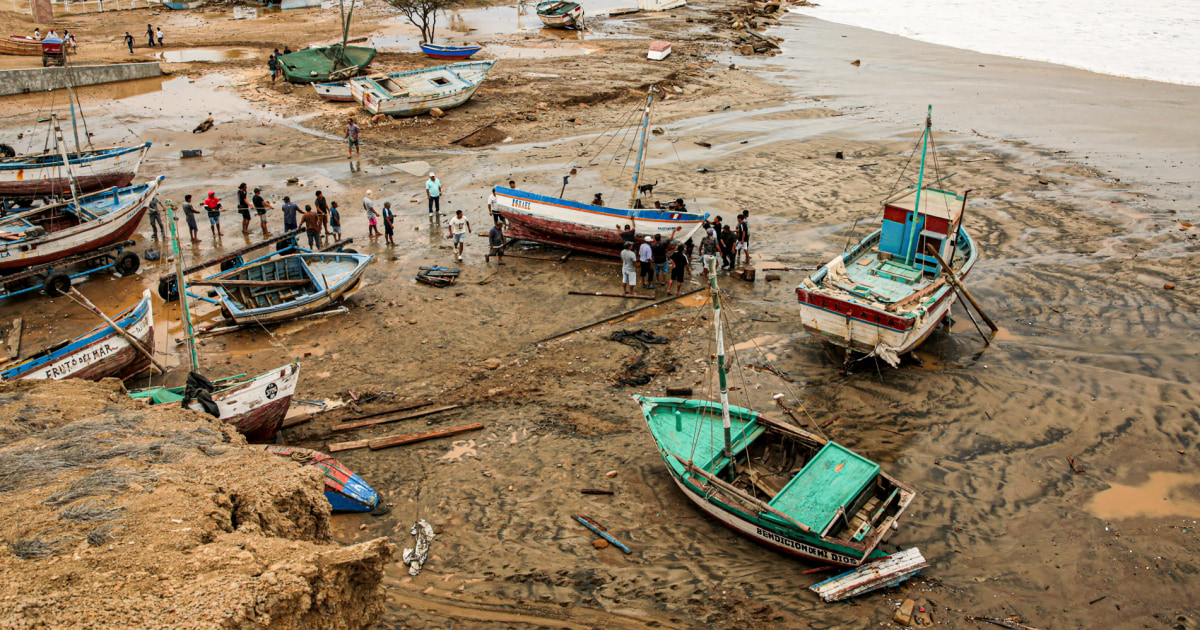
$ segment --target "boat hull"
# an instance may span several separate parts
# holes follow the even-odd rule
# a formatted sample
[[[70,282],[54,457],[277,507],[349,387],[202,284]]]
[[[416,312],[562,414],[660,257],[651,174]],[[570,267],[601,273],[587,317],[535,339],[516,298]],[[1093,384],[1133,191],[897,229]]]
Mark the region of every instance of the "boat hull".
[[[584,11],[582,5],[576,5],[566,12],[557,14],[538,12],[538,16],[545,26],[552,28],[577,28],[581,26],[584,18]]]
[[[149,359],[133,347],[125,337],[104,325],[75,338],[66,346],[43,356],[31,358],[0,373],[0,380],[31,379],[59,380],[73,378],[96,381],[107,377],[128,378],[144,371],[150,364]],[[153,308],[150,291],[146,290],[140,303],[112,319],[153,354],[154,348]]]
[[[32,266],[51,262],[126,240],[133,235],[146,212],[148,204],[154,197],[163,178],[161,176],[152,182],[134,188],[145,187],[124,206],[100,218],[83,222],[69,228],[47,233],[41,237],[2,244],[0,248],[0,272],[20,270]],[[94,197],[111,194],[109,190],[90,195]],[[87,204],[89,195],[83,195],[80,203]]]
[[[220,412],[219,420],[233,425],[251,442],[266,442],[274,439],[287,413],[298,382],[299,364],[294,363],[261,375],[247,382],[212,393],[212,397]],[[198,402],[192,402],[188,408],[204,413],[203,409]]]
[[[10,36],[0,40],[0,54],[8,55],[29,56],[40,56],[42,52],[41,42],[32,38],[21,36]]]
[[[399,117],[416,116],[424,114],[435,108],[446,110],[461,106],[471,98],[486,78],[495,62],[489,61],[475,61],[390,74],[381,80],[409,81],[423,77],[433,77],[440,73],[445,77],[461,79],[460,85],[434,91],[426,87],[416,95],[410,95],[407,89],[404,96],[394,96],[372,77],[359,78],[349,82],[353,98],[371,113]]]
[[[240,325],[257,325],[283,322],[323,310],[349,297],[360,287],[362,277],[374,257],[370,255],[330,253],[297,254],[277,260],[271,260],[227,272],[218,277],[227,279],[266,277],[266,269],[269,265],[276,274],[279,264],[287,264],[287,259],[299,259],[305,264],[319,264],[327,260],[343,262],[328,273],[314,269],[312,273],[314,280],[320,280],[317,289],[273,305],[247,308],[245,302],[235,297],[228,288],[219,286],[216,290],[229,317]]]
[[[298,51],[278,57],[280,68],[286,81],[295,84],[324,83],[346,79],[355,76],[372,61],[377,52],[374,48],[355,46],[346,46],[340,63],[335,63],[340,45]]]
[[[460,61],[465,60],[482,50],[482,46],[471,46],[461,47],[429,45],[421,42],[420,47],[425,55],[431,58],[445,60],[455,60]]]
[[[360,477],[336,459],[324,453],[299,447],[276,445],[262,445],[265,451],[312,467],[320,471],[324,480],[324,493],[333,511],[383,513],[388,509],[376,491]]]
[[[67,171],[63,168],[60,156],[56,154],[40,154],[0,160],[0,198],[21,201],[34,201],[48,196],[70,197],[73,193]],[[150,146],[150,142],[140,146],[94,151],[86,151],[68,156],[76,176],[76,187],[82,195],[113,187],[127,187],[134,179]]]
[[[336,102],[355,102],[354,97],[348,85],[344,83],[312,83],[313,87],[318,96],[324,100]]]

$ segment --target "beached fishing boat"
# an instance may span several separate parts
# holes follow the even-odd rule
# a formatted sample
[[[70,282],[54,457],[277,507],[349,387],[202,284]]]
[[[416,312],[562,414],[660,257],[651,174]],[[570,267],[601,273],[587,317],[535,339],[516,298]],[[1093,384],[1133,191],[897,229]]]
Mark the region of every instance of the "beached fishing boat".
[[[277,57],[281,71],[287,81],[295,84],[336,82],[356,76],[372,61],[376,54],[376,49],[367,47],[335,45],[305,49]]]
[[[584,28],[584,9],[579,3],[560,0],[549,0],[536,4],[536,12],[539,18],[546,26],[554,28]]]
[[[42,55],[42,51],[41,40],[29,36],[15,35],[11,35],[8,37],[0,40],[0,54],[10,55],[31,56],[38,56]]]
[[[506,234],[510,237],[609,256],[619,256],[624,243],[617,226],[632,225],[639,238],[657,233],[682,243],[700,229],[707,215],[664,209],[638,209],[639,185],[648,134],[651,109],[655,90],[651,89],[647,98],[641,129],[628,209],[595,205],[504,187],[494,187],[495,209],[507,222]]]
[[[422,41],[419,45],[422,51],[428,56],[435,59],[452,60],[463,60],[468,58],[482,50],[483,46],[444,46],[424,43]]]
[[[88,193],[107,188],[128,186],[137,174],[152,143],[147,142],[139,145],[67,152],[67,159],[70,169],[64,167],[62,152],[54,150],[39,154],[0,158],[0,199],[20,201],[31,201],[47,197],[61,197],[73,194],[68,169],[74,174],[75,186],[80,193]]]
[[[349,86],[349,82],[344,82],[326,83],[312,83],[313,87],[318,96],[325,100],[337,102],[354,102],[355,100]]]
[[[136,231],[150,201],[155,195],[164,177],[160,176],[151,182],[87,194],[66,202],[41,207],[10,215],[0,220],[0,273],[20,270],[31,266],[50,262],[126,240]]]
[[[161,3],[167,8],[173,10],[186,10],[199,8],[204,5],[204,0],[193,0],[182,2],[170,2],[165,0]]]
[[[322,310],[348,297],[357,289],[368,264],[374,259],[373,255],[350,253],[300,253],[263,261],[236,268],[217,276],[200,281],[193,281],[192,285],[210,285],[215,287],[224,311],[238,324],[264,324],[285,321]]]
[[[459,63],[387,74],[380,76],[355,78],[349,82],[354,99],[373,114],[381,113],[399,117],[421,115],[436,107],[445,110],[460,106],[471,98],[494,65],[494,59]]]
[[[239,375],[211,382],[199,373],[199,361],[182,264],[182,253],[179,246],[173,203],[168,201],[164,204],[167,213],[178,286],[184,337],[190,368],[186,386],[169,388],[163,387],[151,388],[130,392],[130,396],[155,404],[175,404],[217,417],[221,421],[233,425],[251,442],[267,442],[274,439],[286,415],[298,382],[300,364],[294,362],[251,378]]]
[[[721,524],[765,546],[798,557],[835,565],[854,566],[888,555],[878,547],[898,525],[898,520],[916,495],[915,491],[881,471],[881,466],[836,443],[750,409],[729,405],[725,368],[726,362],[722,319],[715,260],[709,273],[720,395],[720,401],[634,396],[670,475],[688,499]]]
[[[927,117],[923,133],[918,145],[921,155],[917,185],[891,194],[884,200],[882,226],[848,250],[837,256],[806,279],[796,288],[803,326],[807,331],[845,349],[848,363],[852,352],[874,354],[896,367],[901,356],[922,344],[945,318],[956,299],[955,278],[965,278],[979,259],[979,250],[962,225],[967,196],[926,185],[926,155],[931,152],[931,117]],[[948,270],[941,265],[938,258],[950,265]]]
[[[126,337],[107,325],[95,328],[73,339],[48,347],[0,372],[0,381],[23,379],[60,380],[70,378],[97,380],[108,377],[129,378],[146,370],[150,364],[149,358],[134,348]],[[139,303],[112,318],[114,323],[152,353],[154,345],[153,310],[150,291],[146,289]]]
[[[334,458],[321,452],[299,447],[276,445],[261,445],[266,452],[315,468],[323,474],[325,488],[324,493],[333,511],[368,512],[378,515],[388,512],[390,508],[381,499],[377,492],[358,475]]]

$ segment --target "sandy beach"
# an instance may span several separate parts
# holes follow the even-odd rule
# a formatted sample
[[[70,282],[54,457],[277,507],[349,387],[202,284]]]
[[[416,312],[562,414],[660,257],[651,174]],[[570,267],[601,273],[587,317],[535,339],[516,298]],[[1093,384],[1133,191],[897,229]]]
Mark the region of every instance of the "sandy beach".
[[[778,56],[742,56],[728,48],[729,30],[703,21],[727,5],[703,3],[667,14],[598,20],[580,43],[540,32],[480,35],[499,45],[545,50],[586,46],[589,54],[503,58],[473,101],[441,118],[364,123],[362,159],[346,162],[339,124],[354,107],[321,103],[307,90],[272,87],[262,67],[270,40],[198,26],[188,36],[199,46],[248,48],[241,59],[163,65],[177,74],[160,81],[84,89],[84,105],[98,143],[153,141],[142,176],[165,175],[164,194],[175,199],[213,189],[230,198],[241,181],[307,202],[318,188],[341,205],[357,250],[378,255],[347,314],[206,339],[200,344],[203,368],[254,372],[298,356],[305,369],[297,397],[326,401],[354,392],[388,392],[364,413],[417,401],[465,405],[451,413],[358,431],[332,431],[352,411],[330,411],[285,431],[283,442],[320,450],[333,442],[481,422],[485,430],[457,438],[380,451],[354,450],[337,456],[395,504],[388,516],[336,515],[333,535],[344,544],[388,536],[399,547],[410,544],[409,527],[423,517],[438,530],[429,565],[415,578],[399,563],[388,563],[382,628],[887,628],[900,601],[915,598],[940,628],[980,628],[966,616],[1019,617],[1032,628],[1198,628],[1200,476],[1197,470],[1197,307],[1200,140],[1195,113],[1200,90],[952,49],[791,14],[769,33],[784,38]],[[931,106],[945,187],[972,191],[964,225],[983,250],[969,287],[1002,330],[987,348],[961,311],[898,369],[866,360],[844,375],[840,353],[802,331],[794,290],[806,271],[780,271],[780,281],[722,276],[735,346],[732,403],[767,410],[781,392],[806,424],[875,461],[920,492],[887,547],[919,547],[932,566],[898,589],[825,605],[807,587],[834,574],[752,544],[692,508],[672,482],[630,396],[690,385],[700,397],[713,393],[707,301],[692,297],[548,342],[542,339],[643,306],[639,301],[567,295],[568,290],[620,292],[614,264],[550,248],[517,246],[503,268],[483,260],[485,238],[471,238],[462,264],[454,261],[444,225],[428,220],[420,177],[396,166],[423,161],[444,180],[448,210],[463,209],[477,233],[490,224],[484,205],[490,187],[514,178],[520,188],[553,195],[574,166],[566,197],[622,200],[628,195],[629,163],[578,153],[639,106],[652,82],[672,97],[656,105],[646,176],[658,199],[686,198],[692,207],[726,217],[750,210],[756,261],[812,270],[879,223],[879,209]],[[95,324],[70,301],[37,296],[0,302],[0,321],[25,318],[27,348],[61,340]],[[126,307],[170,267],[164,257],[132,277],[96,276],[77,288],[107,312]],[[369,241],[359,203],[367,189],[397,207],[397,247]],[[615,331],[641,327],[670,339],[641,357],[651,382],[637,388],[618,383],[639,353],[608,338]],[[41,137],[34,113],[50,105],[40,94],[6,98],[0,133]],[[224,239],[185,246],[187,263],[258,241],[237,234],[230,211]],[[177,366],[178,305],[157,303],[159,349]],[[595,549],[574,513],[589,514],[633,550]],[[460,266],[458,285],[437,290],[412,281],[418,266]],[[643,61],[648,37],[680,40],[664,65]],[[501,133],[478,148],[451,143],[492,120]],[[399,52],[381,55],[381,69],[433,64]],[[362,30],[390,32],[380,8],[369,2]],[[298,33],[317,39],[316,17],[296,17]],[[190,133],[208,115],[218,123],[208,134]],[[144,10],[118,14],[130,24],[145,22]],[[182,148],[201,148],[205,158],[183,161]],[[613,496],[581,495],[580,488],[611,488]],[[137,247],[157,248],[145,224]],[[793,381],[753,367],[768,361]]]

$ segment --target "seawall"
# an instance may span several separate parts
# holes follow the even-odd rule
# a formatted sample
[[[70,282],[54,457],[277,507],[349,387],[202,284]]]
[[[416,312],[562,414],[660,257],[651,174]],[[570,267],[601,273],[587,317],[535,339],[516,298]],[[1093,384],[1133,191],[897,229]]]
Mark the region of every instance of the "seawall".
[[[0,71],[0,96],[44,91],[65,88],[68,84],[68,69],[61,67],[6,70]],[[131,63],[102,65],[72,66],[69,70],[75,87],[156,77],[162,74],[160,63]]]

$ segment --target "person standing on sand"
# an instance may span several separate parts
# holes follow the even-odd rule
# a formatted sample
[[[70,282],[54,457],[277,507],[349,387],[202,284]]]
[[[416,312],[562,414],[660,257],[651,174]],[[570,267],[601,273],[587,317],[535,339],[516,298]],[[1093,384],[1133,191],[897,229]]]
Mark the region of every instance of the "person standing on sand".
[[[279,71],[279,62],[275,55],[279,54],[277,52],[270,55],[267,63],[269,70],[272,84],[276,83],[278,71]]]
[[[449,224],[449,237],[453,239],[457,260],[461,262],[462,260],[466,237],[471,228],[469,222],[463,215],[462,210],[458,210],[455,217],[450,219]]]
[[[352,158],[352,154],[356,154],[360,155],[360,140],[359,138],[360,128],[356,123],[353,118],[348,118],[347,126],[345,134],[345,138],[348,144],[348,159]]]
[[[238,188],[236,193],[237,201],[237,209],[242,218],[242,234],[250,234],[249,227],[251,218],[247,187],[247,183],[241,183]]]
[[[297,217],[300,212],[299,206],[291,201],[289,196],[283,198],[283,204],[281,208],[284,223],[283,230],[285,233],[298,229]]]
[[[685,272],[689,267],[689,262],[687,257],[682,248],[677,246],[671,254],[669,259],[670,267],[670,277],[667,284],[667,295],[672,295],[672,286],[674,286],[676,295],[681,294]]]
[[[738,228],[737,232],[738,240],[735,246],[735,253],[734,257],[736,262],[738,250],[745,253],[745,265],[750,265],[750,257],[749,238],[750,228],[748,222],[749,211],[744,211],[738,218]]]
[[[384,229],[385,243],[390,246],[396,245],[393,238],[394,234],[394,213],[392,210],[390,202],[384,202],[382,210],[382,221]]]
[[[223,235],[220,226],[220,213],[222,207],[219,198],[216,197],[214,191],[208,191],[207,197],[203,203],[205,207],[210,223],[210,228],[213,234],[214,239]]]
[[[637,282],[637,256],[633,250],[634,243],[631,241],[625,241],[620,255],[621,261],[621,273],[623,292],[624,295],[636,294]]]
[[[377,223],[378,212],[374,208],[374,203],[371,197],[373,191],[367,190],[362,203],[368,219],[369,233],[369,239],[377,238],[379,234]]]
[[[124,40],[128,47],[130,56],[134,54],[133,46],[134,44],[134,38],[128,31],[125,33]]]
[[[489,253],[485,255],[485,263],[490,261],[490,257],[494,255],[498,260],[498,265],[504,265],[503,258],[506,238],[503,232],[503,225],[498,223],[493,225],[488,234],[489,246]]]
[[[319,217],[321,218],[323,234],[326,238],[329,234],[328,224],[329,220],[329,211],[328,202],[321,191],[316,191],[314,204]]]
[[[495,191],[495,187],[494,186],[488,200],[488,208],[493,219],[494,225],[501,225],[506,221],[500,212],[498,198]]]
[[[723,229],[719,236],[720,249],[723,261],[722,269],[732,271],[736,264],[736,255],[735,253],[736,239],[735,235],[727,224]]]
[[[641,245],[638,254],[638,258],[641,264],[641,273],[643,280],[643,288],[650,289],[654,289],[653,279],[654,275],[653,254],[653,250],[651,244],[653,239],[649,236],[645,236],[644,241]]]
[[[163,226],[160,213],[161,207],[158,197],[156,196],[148,203],[148,211],[149,221],[152,228],[152,239],[158,240],[160,229],[165,237],[167,233]]]
[[[702,267],[701,275],[707,278],[709,271],[710,264],[717,254],[717,247],[714,232],[710,229],[705,235],[700,244],[700,248]]]
[[[255,187],[252,199],[256,213],[260,220],[263,236],[271,236],[267,226],[266,213],[268,208],[273,209],[273,205],[266,201],[261,195],[262,189]]]
[[[425,184],[427,193],[429,214],[434,215],[440,215],[440,198],[442,190],[442,183],[437,178],[434,172],[429,172],[429,179]]]
[[[164,34],[160,26],[156,29],[156,33],[157,42],[159,47],[163,47],[163,42]]]
[[[329,223],[330,229],[334,238],[335,242],[340,242],[342,233],[340,213],[337,202],[335,201],[331,203],[329,211]]]
[[[192,203],[192,194],[187,194],[184,198],[184,202],[181,206],[188,226],[191,242],[195,243],[199,242],[198,233],[198,226],[196,220],[197,211]]]
[[[317,212],[313,210],[311,206],[306,205],[302,220],[307,238],[307,244],[309,249],[314,250],[320,249],[320,237],[321,221]]]
[[[147,27],[148,47],[155,47],[155,33],[152,25],[148,24]]]

